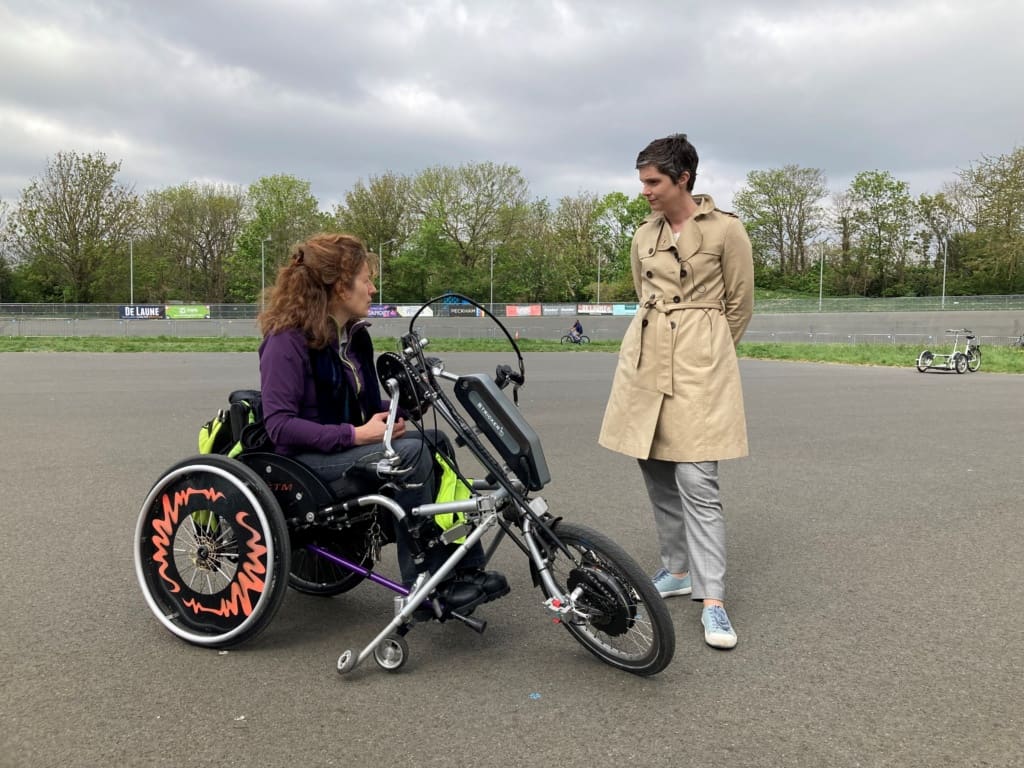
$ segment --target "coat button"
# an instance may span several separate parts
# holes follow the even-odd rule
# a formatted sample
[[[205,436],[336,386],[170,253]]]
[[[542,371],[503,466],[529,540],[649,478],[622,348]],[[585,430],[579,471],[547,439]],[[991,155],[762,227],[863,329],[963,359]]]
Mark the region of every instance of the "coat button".
[[[649,248],[648,250],[648,254],[650,255],[654,253],[654,249],[653,248]]]
[[[674,320],[670,323],[670,327],[673,329],[677,328],[676,327],[676,324]]]
[[[649,278],[653,278],[653,273],[651,270],[647,270],[649,271],[646,271],[646,277]]]
[[[687,274],[687,271],[684,269],[682,269],[680,273],[681,278],[685,278]]]
[[[642,327],[646,327],[647,326],[649,321],[647,319],[643,319],[645,320],[642,320]]]
[[[673,303],[678,303],[681,301],[681,297],[677,295],[678,296],[673,297]]]

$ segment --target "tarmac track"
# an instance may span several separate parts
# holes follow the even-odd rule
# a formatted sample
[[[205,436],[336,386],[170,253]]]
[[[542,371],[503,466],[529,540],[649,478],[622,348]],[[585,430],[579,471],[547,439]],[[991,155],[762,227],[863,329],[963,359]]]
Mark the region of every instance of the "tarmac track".
[[[508,545],[495,558],[514,586],[510,596],[477,612],[490,622],[482,637],[454,624],[419,626],[410,634],[411,660],[401,672],[387,675],[369,661],[347,678],[333,671],[339,652],[366,644],[386,624],[392,608],[386,593],[368,585],[333,600],[290,593],[268,630],[252,643],[226,653],[189,646],[167,633],[148,612],[134,577],[131,539],[138,507],[162,470],[194,451],[196,431],[232,390],[257,384],[255,354],[0,354],[0,693],[0,766],[551,766],[1020,766],[1024,761],[1024,515],[1024,378],[998,374],[919,374],[914,370],[742,360],[752,456],[720,467],[729,531],[729,608],[741,641],[731,653],[703,645],[697,605],[681,597],[669,601],[677,632],[676,660],[656,678],[637,678],[602,665],[543,615],[523,557]],[[605,353],[531,354],[520,406],[543,440],[554,482],[543,492],[556,513],[609,533],[650,572],[658,566],[653,526],[635,462],[595,446],[615,359]],[[446,354],[451,371],[492,370],[506,355]]]

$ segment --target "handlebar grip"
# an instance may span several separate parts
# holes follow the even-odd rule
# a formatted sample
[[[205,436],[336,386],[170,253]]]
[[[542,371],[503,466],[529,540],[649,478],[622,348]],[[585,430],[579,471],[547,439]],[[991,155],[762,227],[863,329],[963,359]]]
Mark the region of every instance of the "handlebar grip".
[[[500,390],[506,387],[512,375],[512,370],[510,366],[506,365],[498,365],[495,374],[495,381]]]
[[[496,367],[495,381],[500,389],[505,388],[510,381],[521,386],[524,382],[524,376],[520,373],[514,371],[510,366],[502,364]]]

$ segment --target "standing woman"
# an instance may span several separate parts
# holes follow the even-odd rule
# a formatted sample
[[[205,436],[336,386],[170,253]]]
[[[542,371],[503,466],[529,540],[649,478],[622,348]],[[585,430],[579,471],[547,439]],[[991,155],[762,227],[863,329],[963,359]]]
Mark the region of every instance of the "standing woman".
[[[368,454],[382,454],[389,402],[382,400],[374,365],[374,351],[366,320],[375,290],[371,269],[371,257],[361,240],[346,234],[317,234],[294,248],[288,265],[281,268],[257,323],[264,337],[259,350],[263,416],[267,432],[276,452],[294,457],[330,485]],[[433,501],[434,445],[452,455],[447,436],[436,430],[417,431],[408,429],[405,420],[399,417],[394,425],[392,446],[402,458],[402,465],[415,467],[403,480],[414,487],[394,495],[404,510]],[[483,551],[479,544],[464,557],[461,570],[437,589],[449,609],[465,611],[510,591],[503,574],[482,571]],[[402,525],[395,525],[402,582],[410,586],[417,578],[417,567],[410,554],[408,534]],[[434,569],[448,554],[433,549],[425,566]]]
[[[651,212],[634,234],[631,251],[632,272],[639,308],[624,337],[599,439],[601,446],[637,458],[654,512],[663,566],[652,579],[663,597],[687,595],[703,603],[701,619],[707,644],[719,648],[733,648],[738,640],[725,609],[725,528],[718,481],[718,461],[748,455],[742,388],[735,349],[751,319],[753,304],[753,268],[751,246],[743,225],[735,215],[718,210],[709,195],[692,195],[698,162],[697,151],[682,133],[652,141],[637,157],[636,168]]]

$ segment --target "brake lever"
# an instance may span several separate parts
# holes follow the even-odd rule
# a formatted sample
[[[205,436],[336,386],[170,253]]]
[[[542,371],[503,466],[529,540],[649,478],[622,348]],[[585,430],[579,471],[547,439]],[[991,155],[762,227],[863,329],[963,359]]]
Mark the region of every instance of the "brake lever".
[[[399,383],[397,379],[393,378],[389,378],[385,384],[391,397],[388,413],[383,441],[385,449],[385,459],[393,465],[398,456],[392,445],[392,440],[399,404]]]

